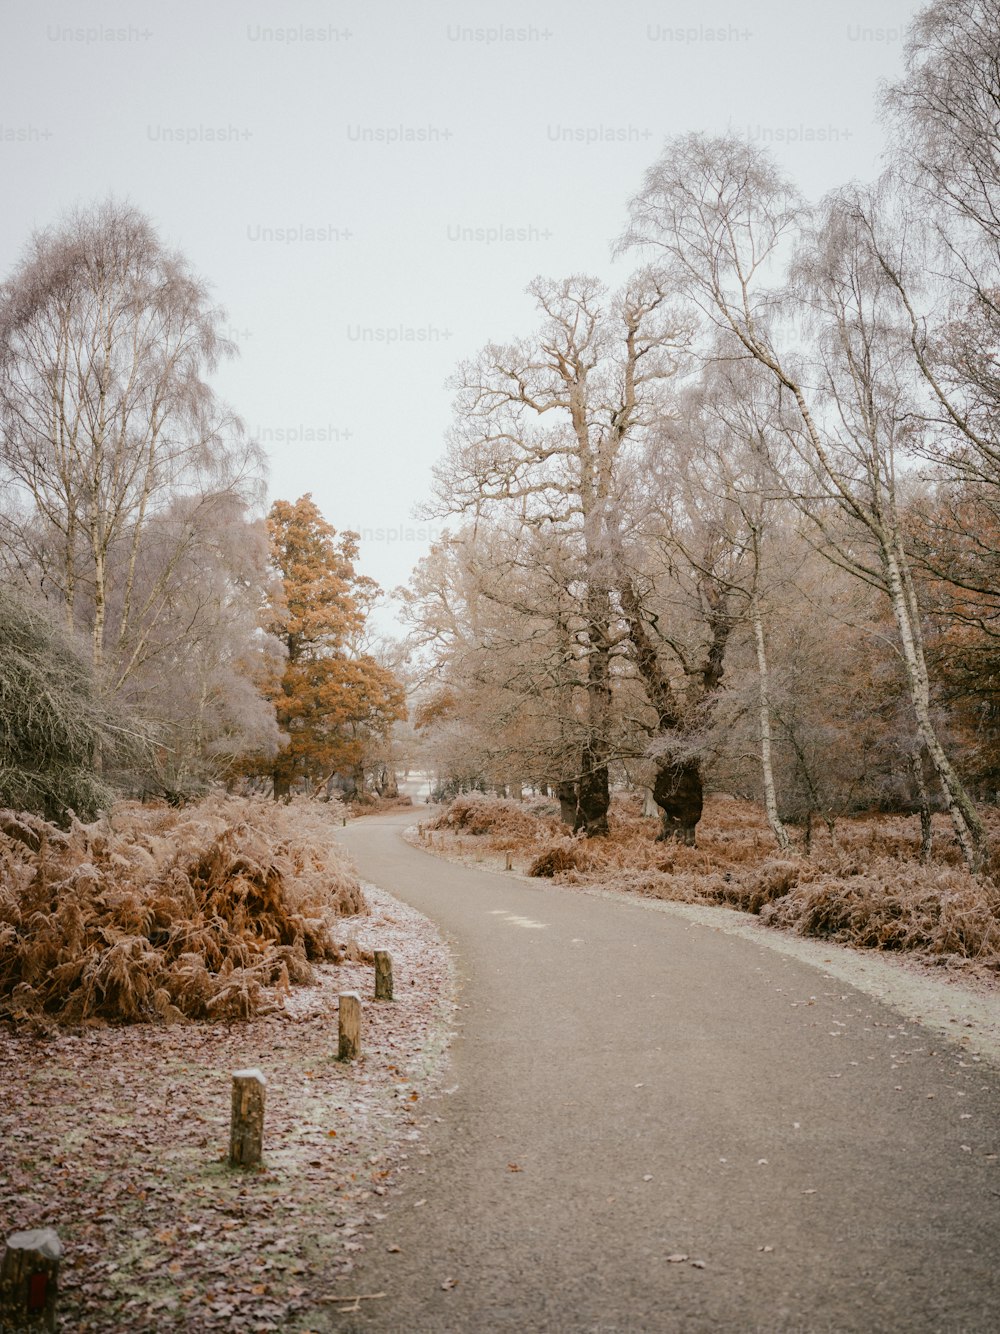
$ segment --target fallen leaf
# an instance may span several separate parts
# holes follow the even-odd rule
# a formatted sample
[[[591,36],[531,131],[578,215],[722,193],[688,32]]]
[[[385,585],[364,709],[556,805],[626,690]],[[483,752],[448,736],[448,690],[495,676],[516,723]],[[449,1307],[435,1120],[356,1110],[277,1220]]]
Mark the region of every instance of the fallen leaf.
[[[687,1254],[675,1253],[666,1257],[668,1263],[681,1263],[687,1261],[689,1257]]]
[[[509,1172],[521,1172],[523,1169],[517,1164],[512,1162],[508,1162],[507,1167]]]
[[[706,1262],[702,1260],[691,1260],[691,1266],[695,1268],[702,1269],[706,1268]]]

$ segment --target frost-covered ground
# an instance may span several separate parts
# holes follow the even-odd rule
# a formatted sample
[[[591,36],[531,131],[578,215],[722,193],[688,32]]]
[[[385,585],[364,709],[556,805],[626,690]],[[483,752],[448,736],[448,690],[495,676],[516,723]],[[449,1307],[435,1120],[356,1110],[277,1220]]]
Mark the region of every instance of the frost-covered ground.
[[[393,957],[396,998],[392,1004],[373,1003],[373,968],[360,964],[322,965],[316,985],[294,988],[282,1010],[247,1022],[87,1027],[38,1039],[0,1028],[0,1217],[5,1232],[52,1225],[66,1246],[61,1283],[62,1328],[77,1331],[307,1331],[349,1295],[353,1256],[365,1246],[396,1174],[422,1155],[421,1127],[431,1115],[444,1066],[454,1001],[450,955],[429,920],[376,887],[364,886],[372,915],[351,920],[351,933],[363,949],[388,949]],[[263,1171],[233,1172],[227,1165],[231,1071],[258,1065],[268,1079]],[[363,1058],[350,1067],[337,1061],[337,995],[357,989],[364,999]]]

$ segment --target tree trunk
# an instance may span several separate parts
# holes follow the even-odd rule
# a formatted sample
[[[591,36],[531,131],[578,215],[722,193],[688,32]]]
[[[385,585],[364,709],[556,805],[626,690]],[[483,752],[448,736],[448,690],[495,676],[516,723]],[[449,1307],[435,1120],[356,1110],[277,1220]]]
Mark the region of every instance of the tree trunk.
[[[933,835],[932,814],[928,789],[924,775],[922,751],[912,751],[909,756],[910,765],[918,800],[921,836],[919,857],[922,864],[929,864],[931,860]]]
[[[931,716],[929,680],[922,646],[905,585],[905,574],[898,556],[886,545],[883,551],[890,599],[900,636],[903,660],[919,733],[941,787],[956,836],[967,866],[975,874],[981,869],[985,851],[985,832],[975,807],[941,745]]]
[[[590,649],[587,662],[588,738],[582,750],[576,821],[576,828],[589,837],[607,835],[610,800],[609,776],[607,755],[612,695],[610,680],[610,655],[607,616],[608,606],[608,590],[594,583],[588,593],[588,636]]]
[[[700,765],[696,758],[678,763],[666,764],[658,769],[653,788],[654,799],[661,812],[661,830],[657,837],[658,842],[674,839],[688,846],[696,846],[696,825],[701,817],[703,806],[703,787]]]
[[[763,790],[767,819],[781,851],[786,852],[790,849],[790,839],[779,816],[772,762],[772,741],[769,690],[769,677],[763,623],[757,599],[755,595],[751,601],[751,617],[753,624],[758,670],[760,743]]]
[[[583,749],[575,825],[577,831],[582,830],[587,837],[605,836],[609,833],[608,816],[610,797],[608,767],[601,751],[591,741]]]
[[[556,791],[560,807],[560,816],[562,821],[571,828],[576,829],[578,805],[578,795],[576,783],[566,781],[562,781],[557,784]]]
[[[676,839],[689,846],[695,846],[697,825],[703,810],[703,793],[700,761],[695,758],[684,761],[655,761],[657,768],[652,791],[654,800],[661,812],[661,829],[656,841]],[[631,580],[625,576],[622,580],[620,593],[632,640],[635,662],[650,702],[657,712],[658,729],[660,736],[677,735],[682,731],[681,709],[669,678],[661,667],[656,649],[644,623],[640,604]],[[721,656],[716,671],[721,677]]]

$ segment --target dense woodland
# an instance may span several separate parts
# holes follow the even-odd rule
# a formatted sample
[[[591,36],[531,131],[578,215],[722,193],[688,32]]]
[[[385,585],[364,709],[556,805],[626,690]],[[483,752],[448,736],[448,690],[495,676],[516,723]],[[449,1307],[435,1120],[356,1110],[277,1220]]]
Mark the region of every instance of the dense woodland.
[[[1000,382],[1000,90],[997,83],[997,4],[942,0],[919,15],[908,36],[905,77],[880,95],[892,145],[882,177],[870,184],[852,182],[809,205],[762,147],[739,138],[689,134],[668,141],[629,205],[617,253],[640,266],[617,291],[582,273],[532,283],[538,320],[518,338],[489,344],[455,371],[455,418],[428,511],[454,525],[418,568],[405,595],[406,613],[426,666],[417,720],[447,787],[538,788],[559,796],[565,819],[588,837],[607,833],[610,792],[619,783],[644,785],[659,807],[663,836],[693,843],[707,788],[760,801],[780,849],[790,847],[789,826],[870,809],[921,813],[925,856],[930,856],[933,811],[942,810],[968,868],[982,868],[987,846],[979,806],[996,801],[998,782],[998,537]]]

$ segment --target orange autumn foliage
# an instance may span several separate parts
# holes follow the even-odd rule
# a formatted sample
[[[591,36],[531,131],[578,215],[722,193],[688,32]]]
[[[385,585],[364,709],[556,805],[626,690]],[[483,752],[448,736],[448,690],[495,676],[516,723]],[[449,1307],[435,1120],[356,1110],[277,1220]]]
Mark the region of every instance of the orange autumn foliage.
[[[268,518],[272,563],[281,581],[280,593],[273,603],[267,629],[284,643],[288,654],[283,673],[271,690],[279,725],[289,740],[272,767],[276,795],[288,794],[296,784],[323,782],[333,774],[357,771],[370,737],[384,737],[393,722],[406,717],[404,689],[392,673],[357,646],[369,612],[380,591],[374,581],[355,572],[359,537],[350,531],[338,534],[324,519],[308,493],[295,502],[276,501]]]

